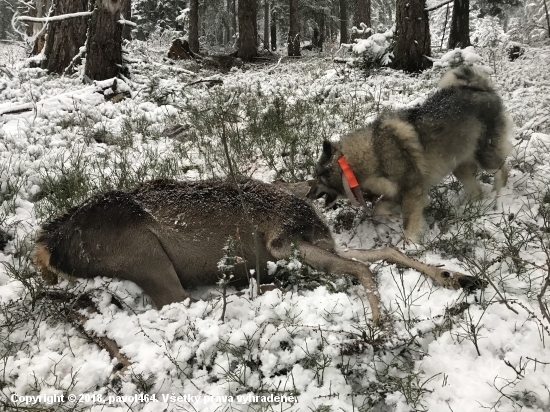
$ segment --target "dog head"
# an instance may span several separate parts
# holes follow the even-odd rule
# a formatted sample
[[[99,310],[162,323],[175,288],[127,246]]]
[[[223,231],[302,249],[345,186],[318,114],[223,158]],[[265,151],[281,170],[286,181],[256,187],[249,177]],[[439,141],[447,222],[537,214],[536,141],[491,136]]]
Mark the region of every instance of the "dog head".
[[[325,196],[325,203],[326,207],[332,207],[338,198],[345,197],[345,192],[342,183],[342,172],[340,167],[337,162],[337,158],[339,155],[339,146],[328,141],[324,141],[322,153],[316,165],[315,179],[311,184],[307,197],[311,199],[318,199]]]

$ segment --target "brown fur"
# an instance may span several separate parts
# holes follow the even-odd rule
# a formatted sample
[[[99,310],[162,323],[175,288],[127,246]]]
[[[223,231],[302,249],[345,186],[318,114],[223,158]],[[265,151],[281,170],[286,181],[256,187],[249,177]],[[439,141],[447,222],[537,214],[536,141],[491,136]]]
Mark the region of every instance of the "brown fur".
[[[155,180],[144,183],[129,192],[114,191],[94,196],[43,227],[38,237],[34,261],[43,273],[64,273],[70,276],[84,278],[99,276],[115,277],[133,281],[149,295],[158,308],[168,304],[189,298],[186,288],[204,285],[213,285],[220,279],[217,264],[223,255],[222,249],[228,238],[233,238],[242,263],[235,268],[235,283],[247,284],[248,270],[255,267],[256,256],[259,260],[261,281],[271,283],[267,273],[267,262],[290,257],[293,243],[300,252],[304,262],[319,270],[355,276],[366,289],[374,320],[380,316],[376,287],[370,271],[364,264],[338,256],[334,250],[334,243],[328,228],[306,201],[258,181],[244,179],[239,182],[239,191],[233,182],[220,180],[193,182],[180,182],[172,180]],[[472,284],[471,277],[424,265],[420,270],[445,286],[458,287]],[[395,251],[386,253],[382,250],[371,256],[367,250],[360,254],[363,259],[401,256],[401,262],[416,262]],[[253,229],[257,227],[257,244],[254,239]]]

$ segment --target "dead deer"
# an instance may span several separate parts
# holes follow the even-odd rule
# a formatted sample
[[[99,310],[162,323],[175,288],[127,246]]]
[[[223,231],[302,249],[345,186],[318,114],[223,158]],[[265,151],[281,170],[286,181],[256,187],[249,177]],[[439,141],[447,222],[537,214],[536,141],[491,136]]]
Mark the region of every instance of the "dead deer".
[[[128,280],[136,283],[152,300],[157,308],[190,298],[185,289],[206,285],[215,285],[219,278],[217,265],[223,254],[222,249],[229,237],[237,238],[238,248],[243,262],[235,267],[234,279],[238,285],[247,282],[247,268],[255,268],[254,261],[259,260],[261,282],[271,283],[267,273],[267,262],[287,258],[291,255],[293,244],[297,248],[304,262],[316,269],[336,274],[346,274],[356,277],[364,287],[372,310],[372,318],[376,323],[380,317],[379,299],[371,271],[366,265],[350,258],[366,261],[384,260],[405,265],[418,270],[441,285],[454,288],[475,286],[476,278],[421,263],[393,249],[335,251],[334,244],[329,228],[317,214],[314,208],[303,199],[282,191],[271,185],[250,179],[240,179],[237,186],[235,182],[227,180],[212,180],[189,182],[161,179],[141,184],[131,191],[112,191],[94,196],[44,226],[38,236],[33,261],[45,276],[57,278],[57,274],[81,278],[103,276]]]

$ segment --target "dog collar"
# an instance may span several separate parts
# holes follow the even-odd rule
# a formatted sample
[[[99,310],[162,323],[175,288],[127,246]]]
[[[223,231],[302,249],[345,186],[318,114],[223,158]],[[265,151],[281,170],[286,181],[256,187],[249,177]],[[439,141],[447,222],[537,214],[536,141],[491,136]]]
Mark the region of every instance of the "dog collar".
[[[343,173],[342,178],[342,182],[346,193],[348,197],[352,204],[357,205],[362,205],[365,209],[369,209],[365,201],[360,187],[356,177],[351,167],[342,154],[337,160],[341,168]]]
[[[347,181],[350,188],[353,189],[359,186],[359,184],[354,173],[353,172],[350,165],[349,164],[346,160],[344,156],[342,154],[337,160],[343,172],[344,176]]]

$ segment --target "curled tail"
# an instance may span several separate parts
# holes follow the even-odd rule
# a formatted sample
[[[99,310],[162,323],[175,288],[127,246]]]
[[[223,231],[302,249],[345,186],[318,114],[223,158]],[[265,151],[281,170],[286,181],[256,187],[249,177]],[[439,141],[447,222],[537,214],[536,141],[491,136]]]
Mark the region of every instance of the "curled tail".
[[[493,85],[488,75],[480,68],[464,65],[446,72],[440,80],[438,87],[442,89],[450,87],[469,87],[484,91],[493,91]]]

